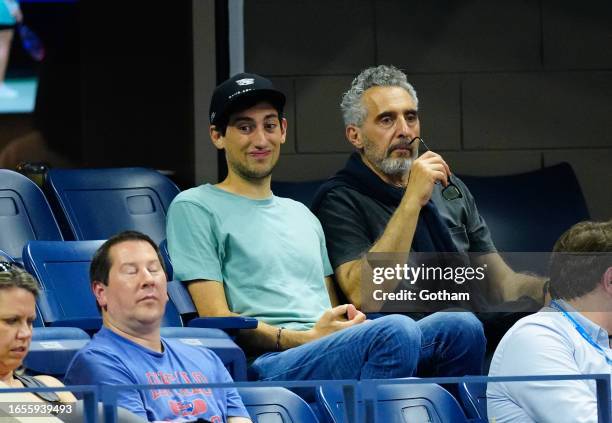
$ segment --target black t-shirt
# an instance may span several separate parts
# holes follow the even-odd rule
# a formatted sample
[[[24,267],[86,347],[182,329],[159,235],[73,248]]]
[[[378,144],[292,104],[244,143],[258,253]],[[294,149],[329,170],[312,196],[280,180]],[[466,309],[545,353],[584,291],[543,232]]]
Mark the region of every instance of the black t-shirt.
[[[335,269],[342,264],[359,258],[368,251],[383,233],[395,209],[375,199],[347,186],[337,186],[326,193],[316,213],[322,225],[326,238],[328,254],[333,268]],[[474,199],[467,187],[457,176],[453,175],[453,181],[459,188],[463,196],[453,200],[446,200],[441,196],[442,186],[436,183],[432,195],[432,200],[443,220],[447,225],[452,238],[459,252],[468,253],[496,252],[496,250],[485,222],[478,212]]]
[[[326,193],[316,211],[325,233],[329,258],[334,269],[347,262],[358,259],[367,252],[383,233],[395,209],[380,202],[375,199],[347,186],[343,185],[333,188]],[[466,186],[457,176],[453,174],[453,181],[459,188],[464,197],[448,201],[441,196],[442,186],[435,184],[432,194],[432,199],[442,219],[446,224],[459,253],[479,253],[496,252],[488,227],[478,212],[474,198]],[[492,352],[501,338],[516,321],[539,307],[536,301],[524,297],[516,301],[504,303],[500,305],[491,304],[485,299],[476,297],[477,306],[490,311],[489,313],[477,313],[477,317],[483,322],[490,352]],[[427,314],[407,313],[416,320]]]

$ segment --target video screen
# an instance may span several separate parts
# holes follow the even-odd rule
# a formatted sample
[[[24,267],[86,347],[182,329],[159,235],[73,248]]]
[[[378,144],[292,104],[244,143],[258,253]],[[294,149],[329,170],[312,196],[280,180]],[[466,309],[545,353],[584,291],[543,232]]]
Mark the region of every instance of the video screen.
[[[48,54],[59,45],[66,44],[66,37],[73,37],[69,30],[71,26],[70,21],[75,12],[76,1],[12,0],[0,0],[0,113],[32,113],[35,109],[40,70],[43,62]]]

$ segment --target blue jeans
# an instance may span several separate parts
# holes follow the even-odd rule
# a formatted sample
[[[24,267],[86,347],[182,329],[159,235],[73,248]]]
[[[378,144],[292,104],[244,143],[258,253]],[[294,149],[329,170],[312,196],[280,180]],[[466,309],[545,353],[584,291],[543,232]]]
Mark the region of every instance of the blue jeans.
[[[486,349],[486,340],[482,324],[475,315],[469,312],[437,312],[422,319],[417,322],[422,334],[421,350],[417,373],[419,377],[436,377],[475,375],[481,375],[483,371],[484,358]]]
[[[481,324],[473,314],[465,312],[450,313],[444,312],[431,315],[417,322],[403,315],[388,315],[335,333],[317,340],[286,351],[263,354],[254,361],[250,369],[258,380],[305,380],[328,379],[379,379],[418,376],[450,376],[481,373],[486,341]]]

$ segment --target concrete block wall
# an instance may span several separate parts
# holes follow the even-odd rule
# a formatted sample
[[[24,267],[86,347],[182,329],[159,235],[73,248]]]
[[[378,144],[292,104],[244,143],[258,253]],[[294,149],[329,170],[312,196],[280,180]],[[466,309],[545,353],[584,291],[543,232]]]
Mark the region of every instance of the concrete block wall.
[[[527,171],[565,161],[571,163],[577,173],[593,219],[612,219],[612,14],[612,3],[608,0],[587,0],[580,2],[565,0],[437,0],[427,1],[383,0],[257,0],[244,2],[245,70],[269,76],[288,94],[287,114],[290,130],[279,165],[274,174],[276,180],[303,180],[324,178],[334,173],[344,162],[352,147],[346,142],[338,104],[353,77],[364,68],[378,64],[394,64],[405,71],[418,91],[423,136],[431,147],[445,156],[455,173],[477,175],[500,175]]]

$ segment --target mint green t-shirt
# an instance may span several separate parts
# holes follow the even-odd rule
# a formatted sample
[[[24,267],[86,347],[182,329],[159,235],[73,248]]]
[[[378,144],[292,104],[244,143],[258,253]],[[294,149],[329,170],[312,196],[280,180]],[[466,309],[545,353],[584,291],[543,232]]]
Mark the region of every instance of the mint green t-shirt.
[[[14,0],[0,0],[0,25],[15,25],[16,21],[12,13],[13,9],[18,7],[18,1]]]
[[[174,270],[175,279],[186,281],[202,279],[218,281],[224,284],[225,295],[230,310],[241,315],[253,317],[266,323],[295,330],[306,330],[312,328],[323,312],[331,306],[323,278],[333,272],[328,259],[323,231],[317,218],[302,204],[290,199],[273,196],[260,200],[251,199],[224,191],[209,184],[205,184],[182,192],[173,201],[168,211],[167,232],[168,247]]]

